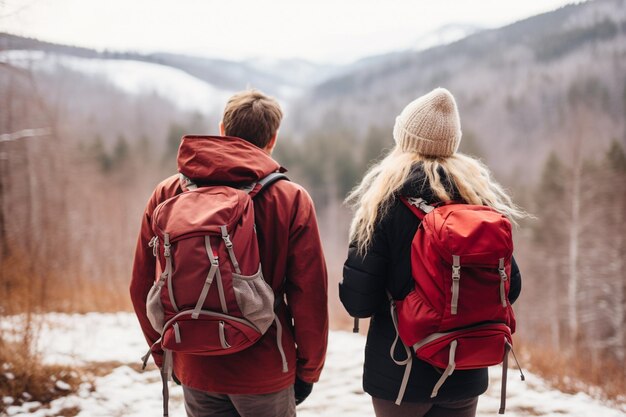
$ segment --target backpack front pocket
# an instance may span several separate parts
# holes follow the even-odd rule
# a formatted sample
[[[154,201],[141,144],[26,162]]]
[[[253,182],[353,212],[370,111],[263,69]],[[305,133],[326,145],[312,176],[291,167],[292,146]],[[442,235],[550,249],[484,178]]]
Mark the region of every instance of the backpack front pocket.
[[[238,352],[254,344],[262,335],[246,320],[224,314],[206,311],[201,311],[197,319],[192,318],[193,311],[187,310],[176,315],[166,323],[162,338],[162,348],[177,352],[212,356]]]
[[[456,369],[478,369],[498,364],[503,361],[506,343],[511,343],[511,336],[510,329],[504,324],[493,323],[475,326],[455,331],[434,334],[412,346],[417,357],[439,368],[446,368],[449,363],[449,354],[451,342],[456,341]]]

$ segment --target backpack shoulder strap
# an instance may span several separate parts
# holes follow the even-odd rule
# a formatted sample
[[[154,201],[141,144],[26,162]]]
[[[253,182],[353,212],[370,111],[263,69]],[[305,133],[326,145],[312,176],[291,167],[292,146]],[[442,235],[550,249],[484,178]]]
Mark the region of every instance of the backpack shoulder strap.
[[[417,198],[401,196],[400,199],[420,220],[424,219],[425,215],[432,211],[436,207],[429,205],[426,201],[421,198]]]
[[[285,180],[289,181],[289,178],[285,174],[278,172],[274,172],[261,179],[255,184],[253,186],[249,193],[250,197],[254,198],[258,195],[264,190],[270,187],[271,185],[280,180]]]
[[[285,180],[289,181],[289,179],[285,174],[278,172],[274,172],[261,179],[257,182],[241,188],[249,194],[252,199],[257,195],[264,189],[270,186],[274,183],[280,180]],[[197,184],[183,174],[179,172],[179,177],[180,185],[182,190],[194,190],[198,188]]]
[[[184,192],[185,189],[190,190],[194,190],[198,188],[198,187],[192,180],[181,173],[179,173],[179,180],[181,188]]]

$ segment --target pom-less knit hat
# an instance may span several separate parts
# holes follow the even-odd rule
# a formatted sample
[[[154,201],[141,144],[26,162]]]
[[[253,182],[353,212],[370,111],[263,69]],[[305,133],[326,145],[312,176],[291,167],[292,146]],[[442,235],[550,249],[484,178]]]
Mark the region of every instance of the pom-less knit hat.
[[[460,143],[461,137],[460,120],[455,100],[451,93],[443,88],[438,88],[425,95],[418,98],[406,106],[396,120],[393,132],[394,139],[401,149],[408,152],[414,152],[425,156],[442,157],[448,157],[455,153]]]

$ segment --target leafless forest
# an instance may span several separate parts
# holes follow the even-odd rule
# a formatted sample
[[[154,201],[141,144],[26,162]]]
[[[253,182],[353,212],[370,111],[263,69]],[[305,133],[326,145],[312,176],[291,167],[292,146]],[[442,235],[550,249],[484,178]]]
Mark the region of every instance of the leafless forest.
[[[599,1],[548,17],[477,36],[483,37],[419,53],[379,58],[372,65],[355,68],[351,74],[328,79],[288,103],[285,125],[274,157],[289,169],[291,179],[305,185],[315,200],[330,273],[331,312],[334,328],[347,328],[350,321],[338,302],[336,289],[347,246],[347,230],[350,214],[341,201],[370,165],[392,145],[391,132],[393,118],[409,100],[439,85],[446,86],[458,97],[464,133],[462,151],[481,157],[533,218],[523,222],[516,231],[516,256],[523,275],[523,292],[516,309],[526,360],[556,383],[573,390],[572,377],[603,387],[610,397],[626,390],[626,81],[626,13],[622,1]],[[51,69],[12,64],[7,60],[0,62],[0,315],[49,311],[114,311],[130,308],[127,292],[132,258],[142,210],[155,184],[176,170],[175,159],[179,138],[185,133],[216,133],[219,113],[183,111],[161,94],[127,94],[105,80],[59,65]],[[544,36],[542,44],[524,43],[524,30]],[[548,37],[546,26],[556,30]],[[505,54],[498,48],[508,44]]]

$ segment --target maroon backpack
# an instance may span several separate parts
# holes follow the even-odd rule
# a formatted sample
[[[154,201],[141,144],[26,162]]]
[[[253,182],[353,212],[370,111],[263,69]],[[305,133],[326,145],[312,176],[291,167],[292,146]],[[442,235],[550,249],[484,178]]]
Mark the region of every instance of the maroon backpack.
[[[258,182],[241,189],[225,185],[198,186],[181,174],[181,188],[185,191],[157,205],[152,216],[152,228],[154,235],[150,243],[162,271],[148,294],[146,303],[148,320],[161,336],[151,349],[160,346],[165,355],[161,372],[163,381],[164,415],[167,415],[168,390],[167,386],[172,370],[172,352],[208,356],[225,355],[241,351],[255,344],[274,322],[277,327],[277,346],[283,365],[283,372],[287,372],[287,361],[281,344],[282,330],[281,325],[275,314],[275,294],[263,277],[256,233],[253,198],[272,183],[288,177],[280,173],[273,173]],[[144,358],[144,367],[151,351]]]
[[[412,242],[411,253],[411,271],[415,287],[404,299],[391,302],[392,315],[397,332],[407,352],[407,359],[399,361],[393,358],[397,337],[392,346],[391,354],[395,363],[407,366],[396,403],[400,404],[408,381],[413,355],[443,371],[432,392],[431,398],[436,397],[441,386],[455,370],[477,369],[503,363],[502,395],[500,413],[504,413],[508,351],[512,349],[512,334],[515,330],[514,312],[508,300],[513,246],[511,224],[506,217],[490,207],[449,202],[433,206],[418,198],[402,198],[403,202],[421,221]]]

